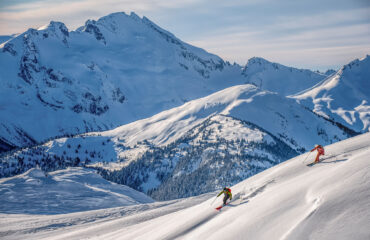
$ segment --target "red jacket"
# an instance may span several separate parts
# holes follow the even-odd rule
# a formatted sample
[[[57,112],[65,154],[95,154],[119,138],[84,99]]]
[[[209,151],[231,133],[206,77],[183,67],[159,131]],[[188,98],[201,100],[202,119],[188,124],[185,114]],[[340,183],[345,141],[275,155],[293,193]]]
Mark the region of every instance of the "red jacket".
[[[324,148],[320,145],[317,146],[313,149],[310,151],[312,152],[316,150],[317,150],[320,155],[324,155],[325,153]]]

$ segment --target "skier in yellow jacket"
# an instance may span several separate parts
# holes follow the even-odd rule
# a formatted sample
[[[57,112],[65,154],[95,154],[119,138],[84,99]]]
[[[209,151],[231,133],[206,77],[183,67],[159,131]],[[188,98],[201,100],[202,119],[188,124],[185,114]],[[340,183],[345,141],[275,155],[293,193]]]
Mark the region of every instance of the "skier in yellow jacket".
[[[216,196],[218,197],[222,194],[224,194],[223,205],[226,205],[227,200],[230,198],[231,201],[232,197],[231,189],[226,187]]]

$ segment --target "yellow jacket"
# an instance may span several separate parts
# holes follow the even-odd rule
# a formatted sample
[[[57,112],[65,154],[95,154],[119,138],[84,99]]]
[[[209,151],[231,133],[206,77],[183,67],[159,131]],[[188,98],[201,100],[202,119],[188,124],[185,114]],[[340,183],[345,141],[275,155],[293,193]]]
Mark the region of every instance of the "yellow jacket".
[[[232,195],[231,191],[227,190],[223,190],[216,196],[218,197],[222,194],[226,194],[224,195],[228,194],[230,198],[230,201],[232,199]]]

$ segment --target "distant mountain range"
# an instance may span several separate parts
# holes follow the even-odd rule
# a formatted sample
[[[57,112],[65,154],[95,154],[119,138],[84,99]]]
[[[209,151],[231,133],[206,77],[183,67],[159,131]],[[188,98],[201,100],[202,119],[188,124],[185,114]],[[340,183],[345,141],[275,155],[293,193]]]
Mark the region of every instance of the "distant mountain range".
[[[265,169],[308,150],[315,144],[329,144],[369,130],[369,87],[370,67],[369,56],[352,62],[335,73],[331,71],[322,73],[288,67],[256,57],[249,60],[245,66],[230,63],[217,56],[185,43],[144,17],[140,18],[135,14],[114,13],[96,21],[90,20],[75,31],[69,31],[62,22],[53,22],[37,30],[32,28],[0,45],[0,82],[4,87],[0,89],[0,148],[4,152],[0,160],[0,176],[12,176],[38,165],[46,171],[64,168],[68,166],[83,166],[96,168],[102,176],[109,180],[127,185],[148,194],[156,199],[170,199],[195,195],[236,183]]]

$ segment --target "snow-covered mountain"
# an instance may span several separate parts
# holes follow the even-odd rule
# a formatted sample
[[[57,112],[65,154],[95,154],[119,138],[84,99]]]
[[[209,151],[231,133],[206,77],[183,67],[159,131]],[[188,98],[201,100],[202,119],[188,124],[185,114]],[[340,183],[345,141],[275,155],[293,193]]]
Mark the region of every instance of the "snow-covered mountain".
[[[255,85],[262,89],[278,93],[285,96],[297,93],[311,87],[315,85],[328,76],[325,72],[325,74],[305,69],[298,69],[290,67],[285,66],[277,63],[273,63],[266,60],[258,57],[250,58],[243,70],[242,74],[246,77],[246,83],[250,83]]]
[[[0,194],[1,192],[0,209],[0,213],[43,214],[56,214],[85,211],[122,206],[136,205],[142,203],[150,203],[154,202],[151,198],[126,186],[120,185],[104,180],[92,170],[81,168],[66,168],[68,169],[53,172],[45,173],[39,169],[32,168],[28,171],[20,175],[13,177],[0,179]]]
[[[33,148],[28,148],[4,155],[1,159],[0,176],[8,176],[20,173],[38,164],[46,170],[62,168],[68,166],[88,165],[115,171],[100,170],[101,174],[108,179],[145,192],[158,199],[169,199],[190,196],[211,191],[226,184],[234,184],[265,169],[312,148],[316,143],[327,144],[348,138],[348,132],[303,107],[294,100],[267,91],[263,91],[249,84],[231,87],[200,99],[191,101],[179,107],[158,114],[150,118],[137,121],[106,132],[92,133],[74,137],[57,139]]]
[[[39,29],[30,29],[0,46],[0,82],[2,86],[0,90],[0,132],[1,142],[5,145],[28,146],[52,137],[91,131],[107,130],[120,125],[150,116],[167,109],[178,106],[190,100],[205,96],[222,89],[242,82],[240,66],[227,63],[220,58],[203,50],[184,43],[173,35],[159,27],[145,17],[141,18],[134,14],[114,13],[96,21],[88,20],[86,24],[75,31],[69,31],[62,22],[52,22],[48,25]]]
[[[230,187],[233,194],[233,201],[220,211],[213,209],[221,203],[221,197],[215,198],[217,192],[192,198],[141,205],[107,209],[78,213],[55,215],[25,215],[0,213],[0,234],[5,239],[102,239],[106,240],[113,239],[144,239],[223,239],[276,239],[293,240],[297,239],[344,240],[352,239],[356,240],[369,239],[370,233],[368,226],[370,219],[369,187],[370,181],[368,157],[370,153],[370,132],[326,147],[326,155],[322,162],[308,168],[305,164],[313,160],[314,156],[310,155],[304,164],[307,154],[303,154]]]
[[[88,132],[112,129],[121,125],[152,116],[164,110],[179,106],[188,101],[200,98],[229,87],[249,82],[265,89],[285,94],[311,87],[325,76],[311,71],[290,68],[263,60],[254,58],[244,68],[236,64],[232,65],[218,57],[203,50],[185,43],[153,23],[145,17],[141,18],[134,14],[114,13],[96,20],[89,20],[75,31],[69,31],[63,23],[51,21],[49,25],[37,29],[30,29],[0,45],[0,146],[0,150],[5,151],[13,148],[34,145],[52,138]]]
[[[355,60],[344,66],[334,75],[331,76],[315,86],[292,97],[294,98],[311,109],[316,113],[328,118],[332,119],[348,127],[359,132],[366,132],[370,130],[370,57],[368,54],[365,58]]]

